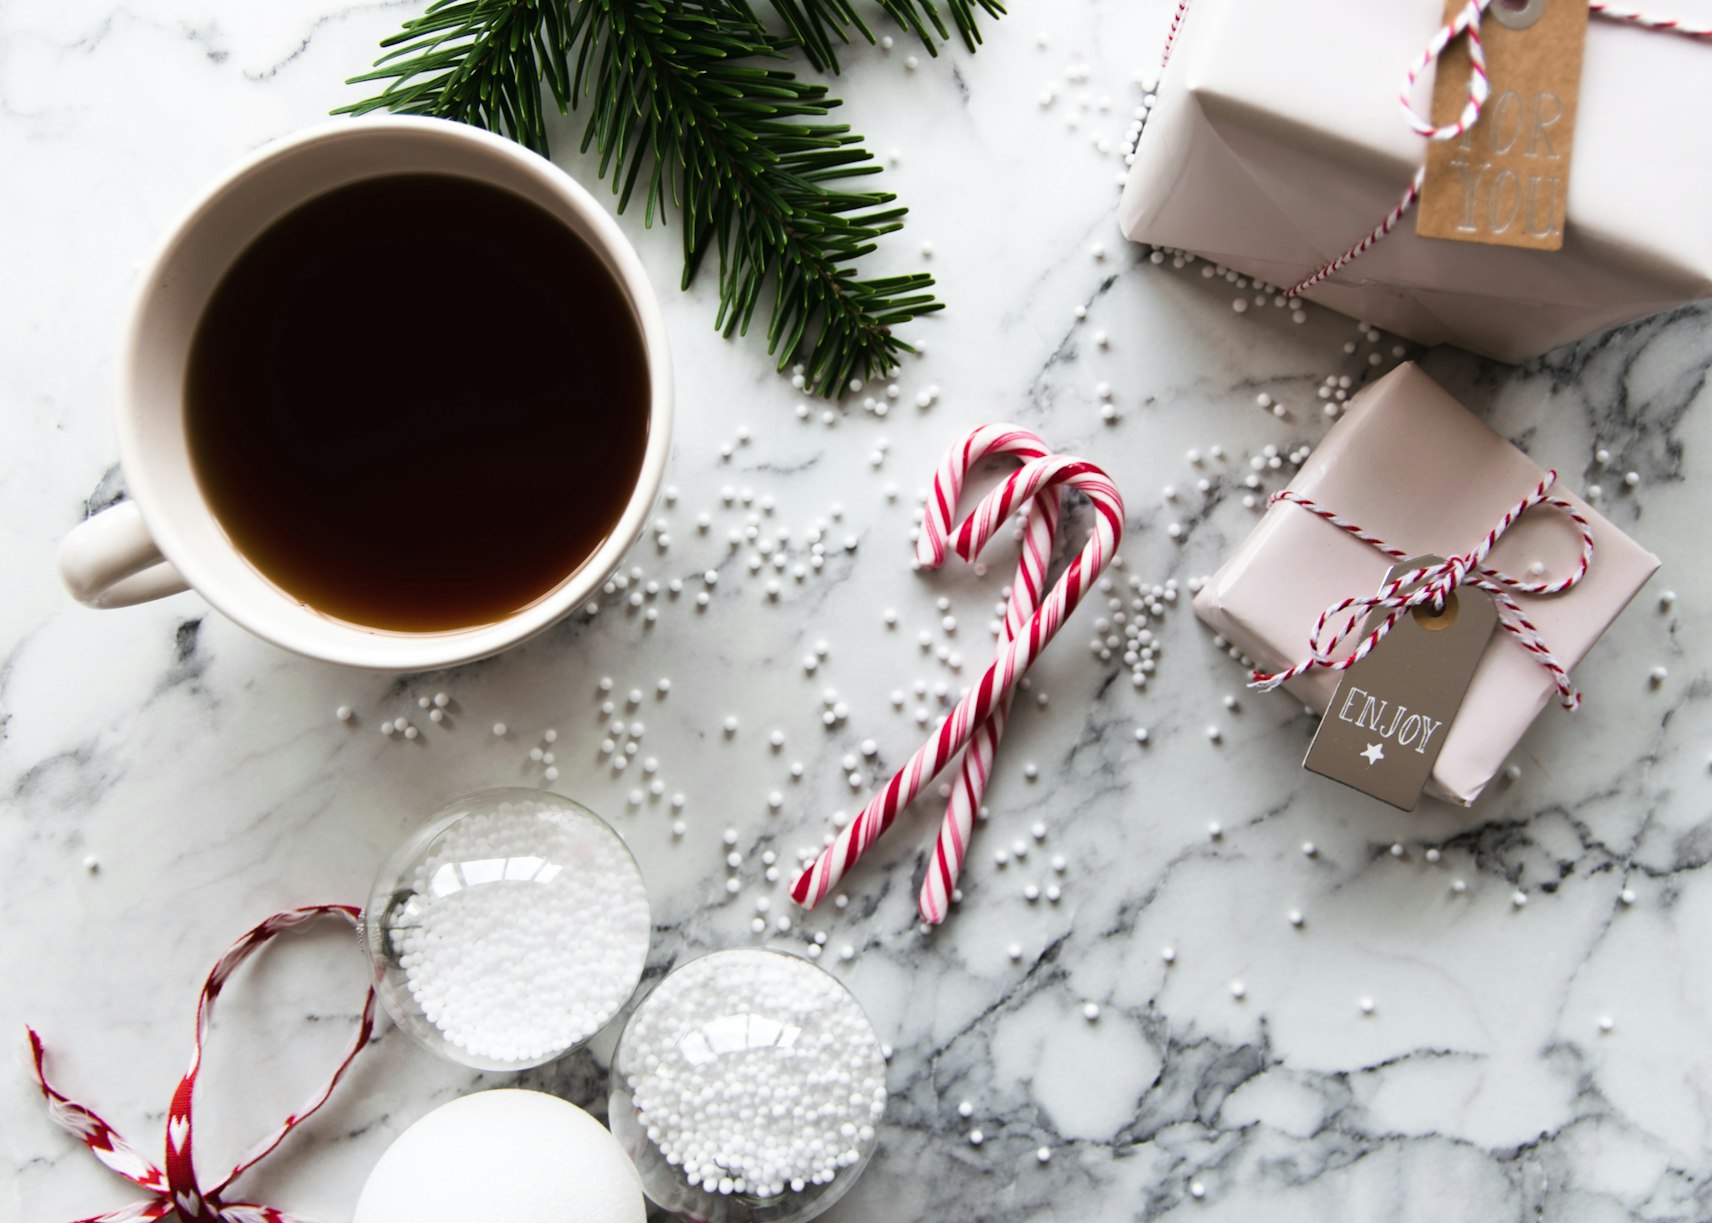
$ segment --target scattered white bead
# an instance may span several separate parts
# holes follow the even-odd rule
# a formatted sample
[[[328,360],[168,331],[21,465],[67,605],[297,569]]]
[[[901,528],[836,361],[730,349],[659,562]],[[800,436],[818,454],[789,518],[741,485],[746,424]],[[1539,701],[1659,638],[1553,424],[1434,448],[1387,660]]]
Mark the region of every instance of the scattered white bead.
[[[1361,1012],[1365,1015],[1372,1015],[1375,1010],[1375,1001],[1370,997],[1363,997],[1359,999],[1358,1005]]]
[[[1084,1019],[1090,1022],[1097,1021],[1100,1016],[1100,1008],[1096,1003],[1089,1001],[1084,1004],[1082,1008],[1082,1012]]]
[[[350,722],[353,716],[353,711],[348,705],[339,705],[335,711],[335,717],[341,722]]]
[[[1237,980],[1231,982],[1229,987],[1232,997],[1237,1000],[1241,1000],[1245,998],[1246,994],[1246,988],[1243,982]]]

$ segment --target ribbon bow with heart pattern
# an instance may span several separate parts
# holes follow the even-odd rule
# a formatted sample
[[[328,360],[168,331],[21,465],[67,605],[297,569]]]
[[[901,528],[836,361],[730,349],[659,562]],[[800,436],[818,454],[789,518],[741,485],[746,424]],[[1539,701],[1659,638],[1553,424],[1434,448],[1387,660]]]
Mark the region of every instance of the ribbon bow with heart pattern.
[[[166,1123],[164,1170],[145,1158],[97,1114],[67,1097],[48,1082],[44,1069],[45,1049],[35,1029],[27,1029],[34,1076],[53,1120],[85,1142],[100,1162],[149,1193],[148,1198],[102,1214],[83,1218],[77,1223],[151,1223],[176,1212],[185,1223],[307,1223],[298,1217],[266,1205],[226,1200],[226,1191],[238,1176],[266,1156],[294,1129],[322,1106],[371,1037],[375,1024],[376,995],[372,985],[368,990],[355,1039],[325,1086],[240,1158],[219,1182],[205,1189],[198,1179],[193,1160],[193,1109],[195,1088],[213,1005],[230,976],[244,960],[277,935],[330,915],[359,926],[361,911],[353,906],[318,904],[276,914],[253,927],[222,956],[208,976],[198,1001],[196,1034],[191,1063],[173,1095]]]

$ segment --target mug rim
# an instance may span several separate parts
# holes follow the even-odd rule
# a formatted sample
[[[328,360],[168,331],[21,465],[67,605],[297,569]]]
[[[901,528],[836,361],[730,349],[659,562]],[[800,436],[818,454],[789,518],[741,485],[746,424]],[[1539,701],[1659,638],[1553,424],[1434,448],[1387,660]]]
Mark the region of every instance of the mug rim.
[[[644,528],[664,478],[673,420],[673,383],[670,353],[658,300],[635,249],[616,221],[581,183],[551,161],[495,133],[453,121],[419,116],[380,115],[323,121],[261,145],[225,170],[178,215],[141,267],[125,318],[116,401],[119,456],[129,493],[160,552],[197,595],[250,634],[302,656],[343,665],[390,671],[419,671],[449,667],[491,656],[545,631],[589,599],[610,576]],[[398,632],[364,626],[330,617],[280,587],[236,548],[190,471],[196,509],[217,525],[226,557],[258,573],[288,615],[254,614],[255,600],[228,589],[218,567],[179,530],[178,514],[165,509],[164,481],[177,478],[154,470],[139,389],[145,329],[160,273],[230,189],[269,164],[330,141],[385,139],[392,132],[470,144],[511,163],[565,206],[587,230],[577,235],[596,249],[623,287],[636,316],[649,374],[648,433],[639,472],[618,522],[598,547],[553,589],[512,614],[486,624],[433,632]],[[313,617],[320,632],[312,634],[294,620],[297,613]],[[267,227],[262,224],[245,241],[251,241]]]

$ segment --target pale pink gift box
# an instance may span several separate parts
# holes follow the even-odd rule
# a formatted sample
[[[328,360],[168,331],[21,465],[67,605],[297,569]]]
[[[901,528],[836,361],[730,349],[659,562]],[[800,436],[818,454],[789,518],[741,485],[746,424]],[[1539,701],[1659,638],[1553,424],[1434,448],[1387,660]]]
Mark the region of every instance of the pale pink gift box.
[[[1413,364],[1404,364],[1353,398],[1341,419],[1288,486],[1410,554],[1448,555],[1467,551],[1543,477],[1541,469],[1467,410]],[[1341,598],[1368,595],[1381,585],[1393,561],[1299,506],[1279,502],[1195,597],[1196,615],[1270,672],[1306,657],[1309,635],[1320,612]],[[1554,692],[1550,676],[1511,635],[1499,630],[1488,644],[1432,774],[1427,792],[1466,806],[1473,804]],[[1554,489],[1589,519],[1596,544],[1592,565],[1581,583],[1565,594],[1517,599],[1558,659],[1572,670],[1659,566],[1656,559],[1560,483]],[[1571,573],[1580,556],[1578,531],[1566,516],[1542,505],[1529,511],[1502,537],[1487,563],[1523,579],[1537,560],[1552,577]],[[1323,712],[1337,685],[1339,673],[1319,668],[1286,685],[1299,700]]]
[[[1405,126],[1397,100],[1403,77],[1443,21],[1444,0],[1192,0],[1161,82],[1119,208],[1120,226],[1131,240],[1193,252],[1274,285],[1292,287],[1351,246],[1391,212],[1425,157],[1426,142]],[[1562,251],[1544,252],[1415,237],[1413,212],[1388,236],[1306,297],[1423,343],[1450,342],[1505,361],[1518,361],[1616,325],[1712,295],[1712,72],[1712,44],[1595,17],[1588,32]],[[1659,14],[1712,23],[1709,0],[1656,0]],[[1430,82],[1420,82],[1416,107],[1430,105]]]

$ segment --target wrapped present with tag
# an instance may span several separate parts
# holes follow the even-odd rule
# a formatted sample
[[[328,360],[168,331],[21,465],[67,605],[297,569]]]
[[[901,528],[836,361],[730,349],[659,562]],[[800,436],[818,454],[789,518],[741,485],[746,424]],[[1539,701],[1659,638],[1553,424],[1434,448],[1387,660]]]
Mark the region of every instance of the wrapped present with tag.
[[[1472,414],[1413,364],[1404,364],[1360,393],[1245,541],[1195,596],[1196,615],[1256,662],[1256,687],[1283,687],[1324,716],[1306,766],[1409,810],[1422,790],[1464,806],[1473,804],[1548,700],[1573,708],[1580,701],[1569,674],[1655,571],[1659,561]]]
[[[1308,0],[1181,0],[1154,104],[1135,151],[1118,217],[1131,240],[1186,251],[1423,343],[1449,342],[1505,361],[1518,361],[1614,326],[1712,295],[1712,127],[1701,120],[1712,97],[1712,5],[1703,0],[1658,0],[1681,12],[1640,13],[1592,0]]]

